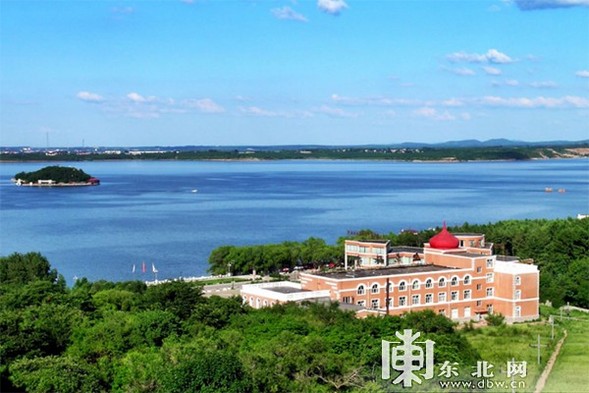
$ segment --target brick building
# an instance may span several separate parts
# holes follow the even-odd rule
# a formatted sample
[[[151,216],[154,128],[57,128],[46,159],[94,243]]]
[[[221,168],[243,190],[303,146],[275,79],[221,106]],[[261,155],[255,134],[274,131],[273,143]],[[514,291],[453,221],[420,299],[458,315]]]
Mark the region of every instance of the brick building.
[[[388,241],[368,241],[346,240],[344,271],[312,272],[301,272],[300,277],[300,290],[305,299],[312,299],[314,293],[346,305],[354,305],[360,317],[371,314],[386,314],[397,315],[410,311],[431,309],[456,321],[478,320],[489,313],[500,313],[505,316],[507,323],[537,319],[539,315],[539,273],[536,265],[521,262],[515,257],[501,257],[493,254],[493,244],[485,242],[484,234],[463,233],[451,234],[444,225],[443,229],[421,248],[409,247],[391,247]],[[256,305],[255,297],[249,294],[247,284],[241,292],[245,299]],[[264,297],[268,304],[282,301],[276,296]]]

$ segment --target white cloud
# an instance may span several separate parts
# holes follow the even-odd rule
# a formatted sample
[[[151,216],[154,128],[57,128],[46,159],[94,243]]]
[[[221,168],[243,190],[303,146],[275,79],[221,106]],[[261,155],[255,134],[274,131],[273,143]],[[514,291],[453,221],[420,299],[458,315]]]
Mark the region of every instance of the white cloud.
[[[449,69],[449,71],[457,75],[462,76],[471,76],[476,75],[476,72],[474,70],[464,67],[461,68]]]
[[[104,101],[104,98],[98,94],[85,91],[81,91],[77,93],[76,97],[81,100],[85,102],[94,103],[100,103]]]
[[[515,87],[520,85],[520,82],[512,79],[513,80],[507,80],[505,81],[505,85]]]
[[[285,20],[292,20],[302,22],[308,22],[308,19],[303,15],[295,11],[287,6],[283,6],[285,7],[272,9],[271,11],[275,18]]]
[[[501,73],[503,72],[499,69],[495,67],[487,66],[483,66],[485,67],[482,67],[486,74],[495,76],[503,74]]]
[[[578,77],[587,78],[589,78],[589,70],[579,70],[581,71],[578,71],[574,74]]]
[[[414,100],[406,99],[396,99],[384,97],[372,97],[360,98],[341,96],[337,94],[332,94],[331,99],[335,102],[339,104],[348,105],[364,105],[387,106],[393,106],[416,105],[423,105],[423,102]]]
[[[559,86],[554,82],[552,81],[535,81],[530,83],[529,82],[529,86],[535,88],[555,88]]]
[[[327,13],[333,15],[338,15],[345,9],[349,7],[344,0],[318,0],[317,3],[318,8]]]
[[[537,108],[543,108],[547,109],[554,108],[589,108],[589,99],[584,97],[570,96],[566,96],[558,98],[550,97],[542,97],[542,96],[533,98],[521,97],[515,97],[507,98],[495,96],[487,96],[480,99],[479,102],[484,105],[499,107],[524,108],[532,109]]]
[[[145,97],[135,92],[130,92],[126,97],[131,101],[135,103],[143,103],[154,102],[157,98],[153,96],[147,97]]]
[[[113,7],[111,10],[112,13],[115,14],[123,15],[130,14],[134,13],[135,11],[133,7],[128,6],[126,7]]]
[[[423,107],[413,111],[413,115],[419,117],[427,118],[440,121],[449,121],[456,120],[456,117],[448,112],[449,111],[440,112],[433,108],[429,107]]]
[[[226,110],[221,106],[213,101],[212,99],[208,98],[203,99],[194,100],[189,100],[185,101],[185,105],[190,108],[194,108],[204,113],[222,113]]]
[[[255,106],[250,106],[248,107],[241,107],[239,108],[242,113],[249,115],[263,117],[278,117],[282,115],[278,112],[271,111]]]
[[[453,62],[485,63],[503,64],[512,63],[513,59],[507,55],[495,49],[489,49],[486,53],[482,54],[460,52],[456,52],[449,55],[447,55],[447,59]]]
[[[326,105],[324,105],[314,110],[314,112],[326,115],[332,117],[350,118],[354,118],[358,116],[358,114],[346,111],[340,108],[331,107]]]
[[[465,105],[463,104],[465,103],[461,100],[454,98],[450,98],[452,99],[449,99],[442,101],[442,105],[450,107],[457,107]]]
[[[546,9],[575,7],[576,6],[589,7],[589,0],[515,0],[515,2],[520,9],[525,11]]]

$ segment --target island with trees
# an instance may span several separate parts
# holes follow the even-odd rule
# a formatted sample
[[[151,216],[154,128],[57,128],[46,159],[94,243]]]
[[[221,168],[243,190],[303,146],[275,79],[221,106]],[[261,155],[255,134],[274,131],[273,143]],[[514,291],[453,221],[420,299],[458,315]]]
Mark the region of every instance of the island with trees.
[[[82,170],[74,167],[48,166],[33,172],[20,172],[16,174],[12,180],[17,186],[31,186],[42,187],[46,186],[53,187],[88,186],[95,186],[100,184],[100,180],[86,173]]]

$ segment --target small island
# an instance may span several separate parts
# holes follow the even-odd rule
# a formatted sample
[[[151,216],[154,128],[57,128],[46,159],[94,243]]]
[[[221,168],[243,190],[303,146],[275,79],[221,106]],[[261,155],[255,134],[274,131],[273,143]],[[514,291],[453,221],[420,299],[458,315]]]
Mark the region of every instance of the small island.
[[[21,186],[50,187],[92,186],[100,185],[100,180],[86,173],[80,169],[71,167],[49,166],[33,172],[20,172],[16,174],[12,180],[16,185]]]

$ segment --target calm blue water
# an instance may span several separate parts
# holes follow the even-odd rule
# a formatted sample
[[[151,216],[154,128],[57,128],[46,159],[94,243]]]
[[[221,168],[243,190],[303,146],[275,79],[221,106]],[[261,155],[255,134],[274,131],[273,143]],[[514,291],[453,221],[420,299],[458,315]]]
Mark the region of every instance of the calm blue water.
[[[349,230],[368,228],[383,232],[398,231],[404,228],[422,229],[439,225],[445,220],[451,225],[467,222],[484,223],[507,219],[540,218],[561,218],[589,212],[589,160],[553,160],[549,161],[474,163],[417,163],[345,161],[211,162],[88,162],[71,164],[103,180],[99,187],[65,188],[31,188],[14,186],[9,180],[16,172],[36,170],[48,164],[40,163],[18,163],[0,164],[0,255],[16,252],[41,251],[71,284],[74,276],[108,280],[153,279],[152,274],[140,274],[140,262],[154,263],[159,270],[159,278],[202,275],[206,273],[208,257],[212,249],[225,244],[255,244],[305,239],[313,235],[333,242]],[[134,276],[130,269],[135,262],[139,271]],[[553,187],[554,193],[544,193],[545,187]],[[564,187],[567,192],[562,194],[555,191]]]

